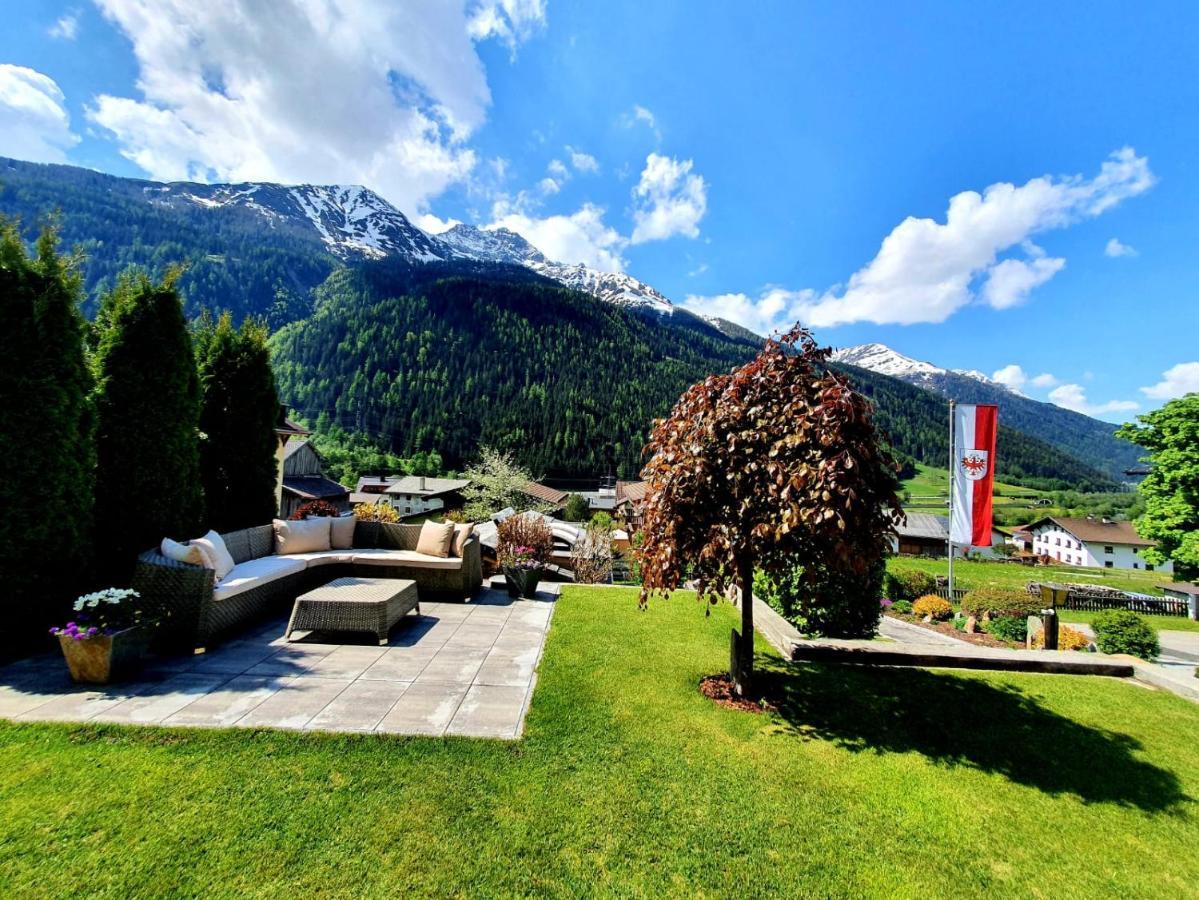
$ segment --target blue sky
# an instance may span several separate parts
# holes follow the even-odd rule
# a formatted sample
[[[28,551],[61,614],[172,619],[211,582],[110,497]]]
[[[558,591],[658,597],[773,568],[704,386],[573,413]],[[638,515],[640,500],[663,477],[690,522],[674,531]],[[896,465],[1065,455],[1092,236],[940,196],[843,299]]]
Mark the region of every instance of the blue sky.
[[[122,0],[64,3],[11,3],[0,39],[0,154],[83,165],[140,177],[365,183],[433,231],[454,220],[513,227],[555,258],[626,270],[681,303],[766,331],[801,318],[835,347],[877,340],[917,358],[994,375],[1031,395],[1119,422],[1199,386],[1198,215],[1199,6],[1180,3],[1005,4],[921,3],[565,3],[549,0],[382,2]]]

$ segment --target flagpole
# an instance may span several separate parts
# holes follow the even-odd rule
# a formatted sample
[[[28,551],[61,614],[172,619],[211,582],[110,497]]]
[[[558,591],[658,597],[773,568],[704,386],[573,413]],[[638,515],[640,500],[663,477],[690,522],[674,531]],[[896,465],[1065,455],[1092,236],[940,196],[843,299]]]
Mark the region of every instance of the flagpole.
[[[956,468],[956,458],[954,442],[954,422],[955,400],[949,400],[949,499],[947,544],[948,550],[948,598],[951,605],[954,600],[954,563],[953,540],[954,491]]]

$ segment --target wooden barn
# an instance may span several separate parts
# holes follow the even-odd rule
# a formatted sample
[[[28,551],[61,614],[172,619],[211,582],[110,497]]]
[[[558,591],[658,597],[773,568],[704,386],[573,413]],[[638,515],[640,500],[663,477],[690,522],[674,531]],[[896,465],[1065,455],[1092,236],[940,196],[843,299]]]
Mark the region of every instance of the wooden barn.
[[[331,504],[341,512],[349,511],[350,489],[325,476],[323,470],[323,462],[320,455],[308,440],[291,440],[284,447],[282,495],[280,510],[280,518],[288,519],[300,505],[310,500],[319,499]]]

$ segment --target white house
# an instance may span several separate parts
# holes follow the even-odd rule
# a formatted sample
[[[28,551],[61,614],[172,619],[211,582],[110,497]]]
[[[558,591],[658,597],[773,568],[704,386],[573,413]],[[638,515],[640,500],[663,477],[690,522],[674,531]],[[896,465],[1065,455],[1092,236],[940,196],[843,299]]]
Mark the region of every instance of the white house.
[[[350,497],[351,504],[384,502],[392,506],[401,517],[416,516],[432,512],[462,508],[461,490],[471,483],[468,479],[452,479],[418,476],[378,476],[360,477],[356,490]]]
[[[1154,542],[1141,538],[1129,522],[1116,522],[1108,519],[1047,517],[1024,527],[1033,536],[1032,553],[1069,565],[1119,569],[1134,569],[1172,573],[1172,563],[1168,561],[1157,567],[1145,561],[1142,555],[1143,551],[1154,546]]]

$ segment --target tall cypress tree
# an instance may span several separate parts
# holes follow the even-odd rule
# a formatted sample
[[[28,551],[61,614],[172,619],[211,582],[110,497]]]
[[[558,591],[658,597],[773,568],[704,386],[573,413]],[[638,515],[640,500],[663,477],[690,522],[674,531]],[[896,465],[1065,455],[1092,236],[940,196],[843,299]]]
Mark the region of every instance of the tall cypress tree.
[[[278,398],[267,345],[267,332],[265,326],[248,318],[238,330],[233,327],[230,313],[223,313],[214,325],[208,318],[197,329],[197,352],[201,399],[201,470],[210,527],[225,531],[263,524],[277,514],[276,483],[277,473],[275,428],[278,414]]]
[[[157,285],[142,273],[126,273],[102,303],[103,317],[96,348],[97,469],[96,510],[98,561],[107,577],[118,582],[129,577],[138,552],[158,545],[163,537],[188,538],[200,527],[203,510],[198,445],[199,390],[191,339],[171,274]]]
[[[85,324],[79,311],[80,283],[74,262],[59,257],[57,231],[51,226],[39,238],[36,258],[30,258],[14,224],[0,221],[0,331],[8,344],[0,359],[0,451],[6,472],[0,482],[0,544],[10,565],[4,567],[3,613],[6,637],[19,644],[63,613],[71,593],[86,585],[91,546],[91,519],[93,488],[93,418],[84,341]]]

